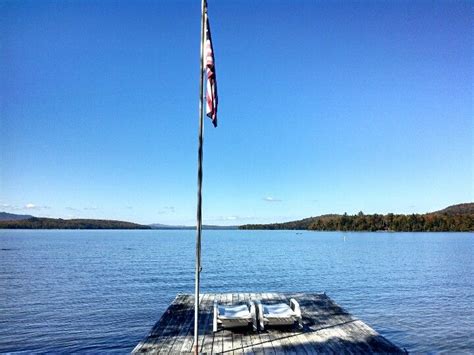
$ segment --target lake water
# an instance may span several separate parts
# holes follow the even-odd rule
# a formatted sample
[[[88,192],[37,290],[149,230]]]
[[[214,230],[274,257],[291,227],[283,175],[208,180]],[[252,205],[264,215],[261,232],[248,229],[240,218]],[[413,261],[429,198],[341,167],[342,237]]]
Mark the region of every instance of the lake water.
[[[227,230],[229,231],[203,231],[203,259],[202,292],[324,291],[339,304],[374,328],[393,342],[411,352],[474,352],[474,233],[361,233]],[[194,231],[20,231],[0,230],[0,352],[35,352],[108,351],[129,352],[148,332],[178,292],[192,293],[194,289]]]

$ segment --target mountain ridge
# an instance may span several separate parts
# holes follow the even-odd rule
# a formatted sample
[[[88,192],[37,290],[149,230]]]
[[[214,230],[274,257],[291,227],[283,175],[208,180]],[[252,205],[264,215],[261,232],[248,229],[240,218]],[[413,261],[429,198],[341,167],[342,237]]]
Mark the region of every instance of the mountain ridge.
[[[17,220],[4,220],[0,221],[0,229],[151,229],[151,227],[134,223],[114,220],[86,219],[71,219],[32,217],[32,218]]]
[[[31,215],[27,215],[15,214],[4,212],[0,212],[0,221],[4,221],[21,220],[32,218],[34,217]]]

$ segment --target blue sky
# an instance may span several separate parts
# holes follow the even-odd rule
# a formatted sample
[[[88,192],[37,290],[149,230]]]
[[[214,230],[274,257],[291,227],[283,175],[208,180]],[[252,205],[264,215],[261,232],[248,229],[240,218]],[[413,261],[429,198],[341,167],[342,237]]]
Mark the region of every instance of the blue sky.
[[[329,213],[422,213],[473,199],[473,17],[469,1],[366,1],[362,2],[274,1],[208,1],[215,52],[219,94],[219,127],[214,129],[209,119],[205,123],[203,206],[204,224],[234,224],[282,221]],[[0,1],[0,210],[41,216],[121,219],[143,223],[195,224],[199,69],[200,1],[132,1]]]

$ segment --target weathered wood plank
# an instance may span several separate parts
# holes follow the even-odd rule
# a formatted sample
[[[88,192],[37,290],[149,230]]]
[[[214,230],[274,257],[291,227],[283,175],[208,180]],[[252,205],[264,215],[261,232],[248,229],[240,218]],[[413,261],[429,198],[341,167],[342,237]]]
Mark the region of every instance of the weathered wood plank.
[[[188,353],[192,352],[194,343],[194,308],[192,311],[187,314],[187,321],[186,323],[190,326],[188,327],[189,331],[184,338],[183,344],[181,348],[181,352],[184,353]],[[188,302],[192,303],[194,306],[195,299],[194,295],[189,295],[189,299]],[[204,314],[200,308],[200,317]],[[204,295],[200,295],[200,303]]]
[[[185,324],[189,313],[194,311],[193,304],[190,300],[190,297],[185,297],[181,302],[183,306],[175,313],[173,317],[165,328],[160,336],[162,340],[160,341],[161,345],[159,352],[161,354],[166,354],[170,353],[174,343],[180,338],[179,335],[183,330],[183,324]]]
[[[190,342],[189,338],[192,333],[192,329],[194,322],[194,298],[189,295],[186,301],[187,306],[186,311],[181,320],[181,328],[178,333],[176,337],[175,341],[172,345],[170,351],[169,349],[169,354],[174,354],[180,352],[183,347]],[[203,295],[202,300],[209,296],[207,295]]]
[[[212,327],[213,327],[213,306],[214,300],[216,296],[215,294],[211,294],[208,299],[206,303],[206,308],[208,311],[208,317],[204,331],[202,346],[202,353],[211,354],[213,350],[214,335]]]
[[[242,339],[242,330],[240,329],[235,329],[233,332],[232,353],[235,354],[240,354],[243,352]],[[238,293],[235,293],[231,294],[231,304],[235,304],[246,303],[244,302],[240,302],[239,299],[239,295]]]
[[[250,341],[252,345],[253,352],[256,354],[265,354],[264,349],[263,342],[262,342],[260,334],[255,332],[250,332],[248,335]],[[250,293],[246,293],[245,295],[246,299],[254,301],[258,299],[262,299],[260,294]]]
[[[333,352],[340,352],[344,350],[339,347],[338,341],[336,340],[339,335],[337,329],[342,323],[333,316],[336,310],[333,304],[323,295],[311,295],[305,298],[305,306],[307,310],[307,313],[312,320],[318,321],[310,328],[311,332],[306,335],[312,346],[321,351],[327,350]]]
[[[280,339],[285,337],[283,336],[285,336],[282,332],[277,329],[276,329],[271,328],[266,330],[270,338],[272,345],[273,350],[277,353],[282,349],[284,348],[284,345]],[[276,294],[270,293],[264,295],[265,298],[261,301],[264,302],[268,302],[272,301],[275,296],[276,298]]]
[[[245,329],[241,334],[242,352],[246,354],[254,354],[251,341],[250,342],[250,337],[247,335],[254,330],[250,329]],[[249,299],[248,298],[244,293],[238,293],[238,302],[241,303],[247,303]],[[235,350],[234,353],[236,353]]]
[[[187,296],[182,294],[178,294],[166,311],[163,314],[158,322],[154,326],[147,337],[138,344],[132,352],[147,352],[151,351],[158,352],[161,346],[161,342],[163,339],[163,332],[166,328],[169,323],[172,322],[175,313],[178,313],[183,306],[183,302]]]
[[[223,351],[225,353],[232,353],[233,351],[233,336],[234,332],[232,330],[228,329],[223,329],[222,331]],[[228,293],[223,295],[223,303],[226,305],[232,305],[232,294]]]
[[[212,353],[222,353],[223,351],[223,335],[221,330],[220,330],[215,333],[214,334],[214,339]],[[223,294],[216,294],[215,298],[219,304],[224,303],[225,299],[225,295]]]
[[[200,352],[206,352],[205,349],[207,344],[210,343],[212,347],[207,351],[212,353],[213,331],[212,333],[213,312],[213,308],[214,294],[206,294],[201,305],[201,308],[204,314],[204,316],[200,318],[199,330],[200,336]]]
[[[265,327],[265,333],[272,345],[272,353],[278,353],[282,351],[288,353],[292,353],[292,348],[291,341],[288,337],[288,327]],[[261,295],[263,296],[262,303],[267,304],[272,304],[279,303],[282,301],[277,294],[273,293],[265,293]]]
[[[294,351],[301,354],[313,352],[313,349],[307,344],[306,339],[304,335],[304,328],[300,330],[297,326],[289,329],[288,339],[293,347],[289,351]],[[290,299],[295,297],[295,300],[299,302],[299,297],[296,295],[287,294],[287,295],[275,293],[273,298],[281,302],[290,305]]]

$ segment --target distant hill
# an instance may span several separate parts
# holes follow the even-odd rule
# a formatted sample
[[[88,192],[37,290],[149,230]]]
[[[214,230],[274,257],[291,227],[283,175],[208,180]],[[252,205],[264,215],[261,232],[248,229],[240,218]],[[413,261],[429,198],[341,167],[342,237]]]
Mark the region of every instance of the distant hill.
[[[63,219],[43,218],[31,217],[31,218],[19,220],[7,220],[0,221],[0,229],[151,229],[149,226],[128,222],[112,220],[78,219]]]
[[[239,226],[228,226],[210,225],[204,225],[201,227],[205,230],[234,230],[239,229]],[[195,229],[197,227],[192,227],[192,229]]]
[[[156,223],[152,224],[149,224],[150,228],[153,229],[164,229],[162,230],[171,229],[185,229],[188,227],[184,226],[175,226],[162,224]]]
[[[192,230],[196,229],[196,226],[171,225],[168,225],[156,223],[148,225],[153,229],[170,230]],[[238,226],[227,226],[207,225],[203,225],[202,228],[204,230],[230,230],[237,229],[240,227]]]
[[[314,217],[309,217],[304,219],[293,221],[279,223],[265,224],[252,224],[244,225],[240,226],[240,229],[258,229],[281,230],[309,230],[311,225],[320,220],[328,220],[334,218],[338,218],[342,216],[338,214],[327,214],[323,215]]]
[[[462,204],[450,206],[442,210],[425,214],[413,214],[409,215],[395,214],[380,215],[376,214],[370,215],[365,215],[361,212],[356,215],[339,215],[335,214],[312,217],[300,220],[282,223],[264,224],[253,224],[240,226],[241,229],[266,229],[273,230],[277,229],[290,230],[309,230],[332,231],[474,231],[474,203],[466,203]]]
[[[144,225],[128,222],[112,220],[80,219],[60,219],[35,217],[30,215],[22,215],[0,212],[0,229],[153,229],[170,230],[174,229],[189,230],[194,230],[196,226],[179,226],[159,224]],[[203,225],[203,230],[211,230],[238,229],[238,226],[227,226]]]
[[[0,221],[5,221],[22,220],[31,218],[34,216],[28,215],[23,215],[15,214],[4,212],[0,212]]]
[[[278,223],[266,224],[252,224],[244,225],[240,226],[240,229],[258,229],[281,230],[305,230],[309,229],[310,225],[311,225],[320,219],[341,216],[336,214],[327,214],[329,215],[316,216],[294,221]]]
[[[455,215],[459,215],[474,214],[474,203],[461,203],[463,204],[458,204],[450,206],[444,209],[437,211],[431,213],[433,214],[442,214],[454,216]]]

